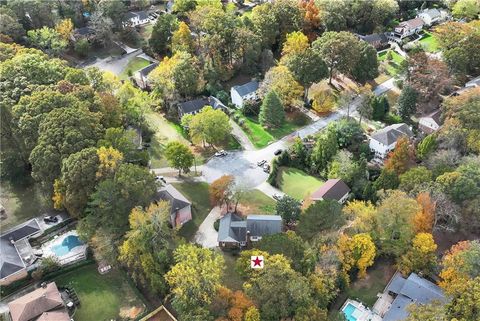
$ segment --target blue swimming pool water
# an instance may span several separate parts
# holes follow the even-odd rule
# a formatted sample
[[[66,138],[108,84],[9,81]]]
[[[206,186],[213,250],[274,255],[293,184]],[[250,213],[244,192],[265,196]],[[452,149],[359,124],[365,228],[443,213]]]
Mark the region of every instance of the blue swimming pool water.
[[[345,315],[348,321],[357,321],[357,319],[353,316],[352,315],[353,313],[356,309],[357,308],[350,303],[348,303],[343,310],[343,312]]]
[[[83,242],[75,235],[70,235],[66,237],[65,237],[61,244],[55,245],[51,247],[52,252],[57,256],[62,256],[68,254],[71,250],[72,249],[80,245],[83,245]]]

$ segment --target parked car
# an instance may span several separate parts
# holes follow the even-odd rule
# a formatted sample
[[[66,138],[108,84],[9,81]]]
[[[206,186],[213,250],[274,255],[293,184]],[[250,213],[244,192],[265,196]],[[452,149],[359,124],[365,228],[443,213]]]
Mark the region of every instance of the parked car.
[[[282,196],[278,194],[273,194],[273,196],[272,196],[275,200],[280,201],[278,200],[282,199]]]
[[[266,162],[266,160],[262,160],[258,162],[257,161],[257,166],[262,167]]]
[[[282,152],[282,151],[283,150],[279,149],[275,151],[274,154],[276,156],[280,155]]]
[[[227,155],[227,152],[224,150],[222,150],[217,152],[213,155],[216,157],[222,157]]]
[[[263,170],[265,173],[269,173],[270,171],[270,165],[268,164],[264,164],[263,166]]]
[[[156,181],[160,181],[164,183],[166,183],[166,181],[164,177],[165,176],[156,176]]]
[[[58,217],[56,216],[45,216],[43,219],[45,223],[57,223],[58,221]]]

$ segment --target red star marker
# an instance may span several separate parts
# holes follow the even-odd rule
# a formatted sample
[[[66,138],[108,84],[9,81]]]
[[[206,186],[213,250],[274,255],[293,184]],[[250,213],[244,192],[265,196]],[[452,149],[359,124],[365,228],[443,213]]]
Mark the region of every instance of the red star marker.
[[[263,268],[264,264],[263,256],[251,256],[251,268],[255,269],[259,269]]]

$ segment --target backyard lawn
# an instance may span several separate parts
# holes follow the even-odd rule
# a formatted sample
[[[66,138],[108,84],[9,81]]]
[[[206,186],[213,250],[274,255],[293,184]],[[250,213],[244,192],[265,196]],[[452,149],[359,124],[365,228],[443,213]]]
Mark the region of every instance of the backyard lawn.
[[[179,234],[185,238],[186,240],[190,240],[198,229],[198,228],[205,218],[209,213],[212,208],[210,204],[209,197],[208,184],[204,182],[190,182],[188,181],[183,183],[173,183],[174,187],[178,189],[188,200],[192,202],[193,213],[192,214],[192,220],[188,222],[179,230]]]
[[[425,32],[425,35],[419,42],[423,48],[426,52],[434,53],[438,51],[439,51],[438,44],[438,42],[435,36],[432,34],[428,32]]]
[[[380,65],[390,76],[394,76],[398,74],[400,71],[401,64],[405,59],[400,55],[393,50],[388,50],[383,52],[378,55],[378,60],[380,61]],[[387,60],[389,53],[391,53],[391,60]]]
[[[259,122],[257,118],[251,117],[241,117],[245,122],[243,129],[246,134],[254,146],[258,148],[262,148],[268,145],[269,143],[277,140],[308,124],[309,120],[307,116],[299,112],[295,113],[287,114],[286,121],[280,128],[272,129],[267,129],[262,126]]]
[[[246,214],[274,214],[276,210],[276,201],[271,198],[259,190],[255,189],[250,190],[246,191],[239,204],[238,209],[241,213]]]
[[[73,288],[79,297],[80,302],[80,306],[75,313],[74,318],[77,321],[89,321],[94,320],[101,321],[105,321],[121,319],[133,319],[146,308],[145,306],[127,280],[123,273],[115,269],[104,275],[100,275],[97,270],[95,264],[82,267],[67,274],[61,275],[54,280],[58,286],[69,286]]]
[[[131,75],[135,72],[151,64],[151,62],[145,59],[137,57],[136,57],[132,59],[131,59],[128,64],[119,76],[120,80],[124,80],[128,79],[129,75],[129,70]]]
[[[315,177],[311,176],[304,172],[298,169],[286,167],[280,167],[279,175],[277,177],[277,182],[280,189],[281,190],[288,195],[297,199],[301,200],[308,196],[322,185],[323,181]]]
[[[222,284],[228,288],[233,291],[242,290],[243,280],[240,275],[236,272],[235,267],[236,259],[239,257],[233,253],[221,251],[225,261],[225,265],[224,273],[222,281]]]

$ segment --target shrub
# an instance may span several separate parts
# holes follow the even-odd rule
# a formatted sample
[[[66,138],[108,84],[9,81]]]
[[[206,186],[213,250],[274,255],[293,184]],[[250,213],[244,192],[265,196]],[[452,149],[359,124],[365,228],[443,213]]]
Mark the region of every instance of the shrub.
[[[90,43],[85,39],[80,39],[80,40],[76,42],[74,46],[74,50],[79,56],[83,57],[87,56],[88,53],[90,49]]]
[[[214,228],[218,233],[220,221],[218,218],[214,223]]]
[[[401,123],[402,121],[401,117],[398,115],[390,113],[388,113],[385,117],[384,119],[385,123],[389,125],[392,124]]]
[[[279,173],[278,166],[279,168],[278,159],[279,158],[275,158],[272,162],[271,170],[268,178],[267,181],[270,185],[274,187],[278,187],[277,181],[277,177]]]

